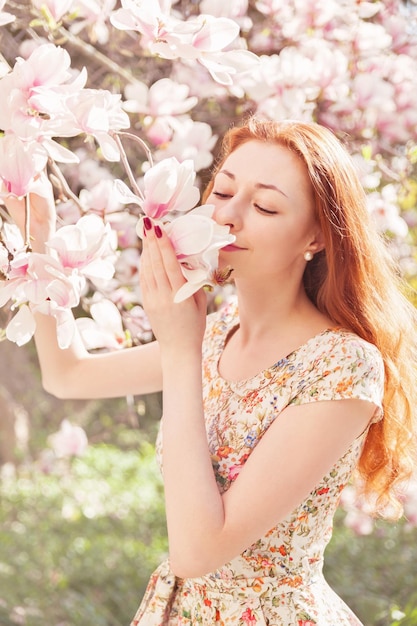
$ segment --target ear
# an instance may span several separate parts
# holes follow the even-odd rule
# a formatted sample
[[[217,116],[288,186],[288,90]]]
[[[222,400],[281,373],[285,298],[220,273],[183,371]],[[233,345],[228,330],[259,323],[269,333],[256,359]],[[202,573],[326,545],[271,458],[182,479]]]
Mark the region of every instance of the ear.
[[[312,252],[315,253],[319,252],[325,248],[325,243],[324,236],[321,229],[317,227],[308,245],[308,249]]]

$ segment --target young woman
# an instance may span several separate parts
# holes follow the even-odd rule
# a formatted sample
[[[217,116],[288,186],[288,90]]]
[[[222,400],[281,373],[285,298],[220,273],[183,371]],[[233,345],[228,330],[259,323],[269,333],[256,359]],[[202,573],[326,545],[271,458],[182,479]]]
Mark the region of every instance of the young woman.
[[[327,584],[322,575],[323,553],[331,535],[332,520],[342,489],[357,469],[366,493],[375,498],[376,512],[397,504],[394,487],[408,476],[412,468],[415,390],[416,313],[404,297],[385,248],[369,222],[364,195],[349,156],[331,132],[315,124],[296,122],[266,122],[254,119],[226,134],[223,151],[205,198],[215,206],[215,221],[228,225],[237,240],[220,251],[220,266],[231,266],[238,301],[207,318],[204,291],[176,305],[172,298],[184,281],[168,237],[159,226],[146,219],[140,273],[144,304],[157,341],[142,347],[101,355],[89,355],[78,341],[69,350],[58,350],[51,319],[38,319],[37,342],[45,389],[61,397],[102,397],[163,391],[163,416],[157,445],[165,486],[169,557],[154,573],[132,626],[192,625],[358,626],[360,622]],[[54,207],[38,199],[33,210],[34,235],[39,246],[50,234]],[[15,202],[8,202],[11,212],[17,216]]]

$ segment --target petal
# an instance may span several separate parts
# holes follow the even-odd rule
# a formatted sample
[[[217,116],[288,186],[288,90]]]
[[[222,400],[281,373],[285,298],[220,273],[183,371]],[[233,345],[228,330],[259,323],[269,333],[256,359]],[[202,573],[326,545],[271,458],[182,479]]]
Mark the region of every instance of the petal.
[[[193,255],[203,251],[210,244],[214,230],[214,221],[203,216],[189,214],[178,218],[166,226],[166,230],[171,241],[178,256],[182,256]]]
[[[239,34],[239,25],[234,21],[227,18],[214,18],[210,16],[203,16],[203,25],[193,39],[193,46],[199,50],[205,52],[220,51],[231,43]]]
[[[123,334],[123,328],[121,316],[118,308],[112,301],[105,299],[91,305],[90,312],[94,320],[104,329],[104,328],[116,334]]]
[[[203,287],[209,283],[208,278],[198,283],[190,282],[186,282],[176,293],[174,299],[174,303],[178,303],[188,298],[198,291]]]
[[[6,329],[6,336],[10,341],[15,342],[19,347],[29,342],[31,338],[32,338],[36,328],[36,323],[31,311],[27,305],[22,305],[17,313],[9,323]]]
[[[42,144],[49,155],[52,159],[58,162],[63,163],[79,163],[79,158],[75,153],[61,145],[57,142],[47,137],[43,137]]]
[[[72,312],[65,309],[57,309],[53,315],[56,319],[57,325],[57,336],[58,344],[61,349],[65,349],[70,346],[74,336],[76,327],[75,320],[72,314]]]
[[[139,197],[132,193],[130,189],[122,180],[116,179],[113,183],[113,191],[115,198],[120,202],[124,204],[136,204],[142,207],[143,201]]]

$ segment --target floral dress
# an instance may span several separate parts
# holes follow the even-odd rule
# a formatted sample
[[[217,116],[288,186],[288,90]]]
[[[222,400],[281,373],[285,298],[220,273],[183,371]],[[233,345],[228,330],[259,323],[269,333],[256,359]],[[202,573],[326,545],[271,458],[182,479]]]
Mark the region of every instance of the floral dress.
[[[340,492],[349,480],[359,458],[368,429],[366,429],[293,512],[242,553],[212,573],[197,578],[179,579],[171,572],[168,559],[162,563],[152,575],[143,599],[131,626],[176,626],[180,625],[233,626],[360,626],[359,620],[328,585],[322,574],[323,554],[332,534],[332,520],[339,501]],[[228,334],[238,323],[237,307],[232,305],[209,317],[203,348],[204,402],[207,435],[213,467],[220,492],[225,492],[237,477],[245,462],[264,433],[285,407],[310,402],[354,398],[370,401],[378,407],[372,421],[380,420],[383,391],[383,362],[377,349],[351,332],[339,328],[326,330],[315,336],[289,355],[252,378],[237,382],[228,382],[219,375],[218,362]],[[162,441],[159,434],[157,448],[160,457]]]

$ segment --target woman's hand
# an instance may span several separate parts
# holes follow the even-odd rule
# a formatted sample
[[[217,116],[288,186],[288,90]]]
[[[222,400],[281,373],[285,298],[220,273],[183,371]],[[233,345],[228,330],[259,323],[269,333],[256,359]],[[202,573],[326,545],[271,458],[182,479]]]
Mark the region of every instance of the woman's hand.
[[[153,224],[149,218],[144,218],[144,224],[145,230],[143,240],[143,248],[140,267],[140,281],[144,308],[148,316],[154,333],[159,343],[162,354],[180,351],[188,348],[200,351],[204,333],[206,317],[206,295],[202,289],[191,297],[180,303],[174,303],[174,297],[179,288],[186,282],[171,242],[165,232],[157,225]]]
[[[45,173],[42,173],[36,181],[35,191],[30,194],[29,199],[30,214],[29,215],[31,246],[34,251],[43,252],[45,242],[49,240],[55,231],[56,223],[56,217],[55,204],[52,186]],[[26,198],[19,199],[13,196],[8,196],[4,201],[7,209],[11,217],[20,230],[25,239],[25,230]]]

